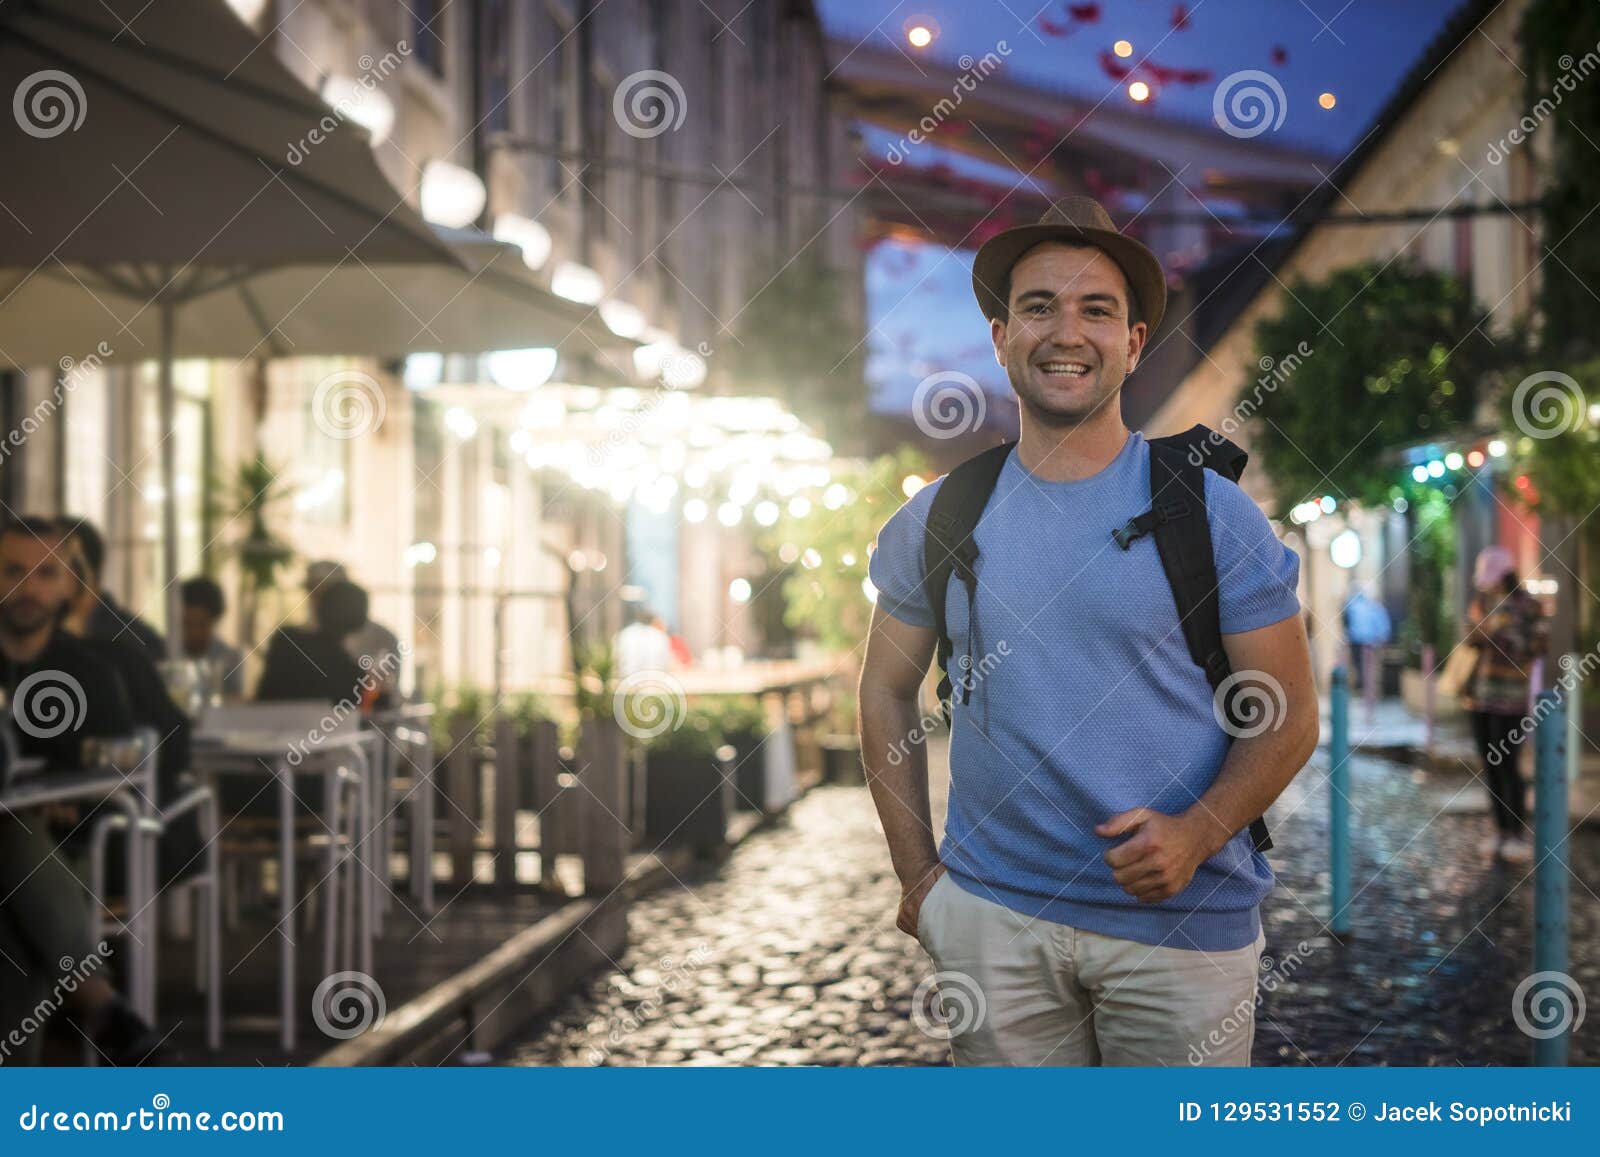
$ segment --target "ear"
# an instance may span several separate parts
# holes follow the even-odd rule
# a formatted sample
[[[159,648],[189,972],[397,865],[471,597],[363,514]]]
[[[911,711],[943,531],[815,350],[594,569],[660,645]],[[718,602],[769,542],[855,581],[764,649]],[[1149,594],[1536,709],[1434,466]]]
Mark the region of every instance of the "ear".
[[[1129,327],[1128,354],[1128,369],[1130,373],[1137,367],[1148,335],[1148,327],[1146,322],[1141,321]]]
[[[1005,341],[1006,323],[994,317],[991,321],[991,337],[996,361],[1002,368],[1006,368]]]

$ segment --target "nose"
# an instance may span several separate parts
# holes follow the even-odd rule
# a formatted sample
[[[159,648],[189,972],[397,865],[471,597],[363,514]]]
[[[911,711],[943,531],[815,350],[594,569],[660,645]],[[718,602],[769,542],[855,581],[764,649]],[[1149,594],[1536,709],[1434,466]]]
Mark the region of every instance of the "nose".
[[[1043,335],[1043,344],[1056,346],[1064,351],[1081,350],[1087,343],[1081,319],[1073,309],[1057,309],[1053,314],[1047,333]]]

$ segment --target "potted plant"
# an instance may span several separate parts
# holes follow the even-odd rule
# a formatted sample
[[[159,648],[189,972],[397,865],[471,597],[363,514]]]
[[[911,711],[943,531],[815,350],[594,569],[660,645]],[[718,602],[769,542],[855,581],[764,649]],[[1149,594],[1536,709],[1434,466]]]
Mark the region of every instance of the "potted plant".
[[[696,705],[712,720],[721,742],[732,749],[728,756],[733,768],[734,806],[741,810],[764,810],[768,796],[763,748],[767,735],[765,716],[759,696],[746,694],[704,696]]]
[[[646,786],[644,835],[651,847],[691,847],[700,855],[711,855],[723,846],[735,794],[726,749],[712,716],[701,710],[688,711],[680,726],[662,732],[645,741]]]

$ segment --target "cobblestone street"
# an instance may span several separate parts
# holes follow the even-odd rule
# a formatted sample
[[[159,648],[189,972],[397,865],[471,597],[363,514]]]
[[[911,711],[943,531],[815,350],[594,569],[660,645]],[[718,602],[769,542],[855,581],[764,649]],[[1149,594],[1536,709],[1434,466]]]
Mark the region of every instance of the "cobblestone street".
[[[946,1045],[920,1030],[912,1016],[913,994],[933,969],[918,945],[892,927],[898,889],[866,789],[829,786],[803,797],[780,824],[749,839],[721,867],[636,903],[630,915],[631,942],[619,971],[596,979],[498,1057],[522,1065],[753,1064],[894,1065],[947,1063]],[[1477,850],[1487,827],[1479,786],[1466,776],[1416,771],[1379,760],[1359,760],[1353,778],[1355,918],[1353,935],[1341,945],[1323,931],[1327,909],[1325,752],[1320,752],[1278,806],[1272,861],[1281,881],[1266,906],[1268,948],[1254,1058],[1258,1065],[1527,1063],[1532,1043],[1512,1019],[1512,993],[1531,969],[1532,883],[1528,868],[1491,865]],[[1600,863],[1600,839],[1591,828],[1579,831],[1572,848],[1572,975],[1590,997],[1600,991],[1600,908],[1593,891]],[[1600,1061],[1593,1016],[1573,1037],[1572,1063]]]

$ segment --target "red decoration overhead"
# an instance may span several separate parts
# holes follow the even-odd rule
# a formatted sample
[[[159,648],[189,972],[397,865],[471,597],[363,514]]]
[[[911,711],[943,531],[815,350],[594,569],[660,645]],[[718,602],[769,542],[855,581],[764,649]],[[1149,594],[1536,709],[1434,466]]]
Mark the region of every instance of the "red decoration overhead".
[[[1171,26],[1176,32],[1186,29],[1189,24],[1189,10],[1187,5],[1179,2],[1175,6],[1171,19]]]
[[[1274,45],[1271,51],[1271,59],[1273,64],[1282,66],[1288,62],[1288,54],[1286,49],[1281,45]]]
[[[1128,78],[1132,72],[1131,68],[1122,64],[1110,50],[1102,50],[1099,54],[1099,63],[1104,73],[1111,79],[1119,82]]]
[[[1097,2],[1078,4],[1067,4],[1067,11],[1074,20],[1084,23],[1090,23],[1097,22],[1101,15],[1101,5]]]

